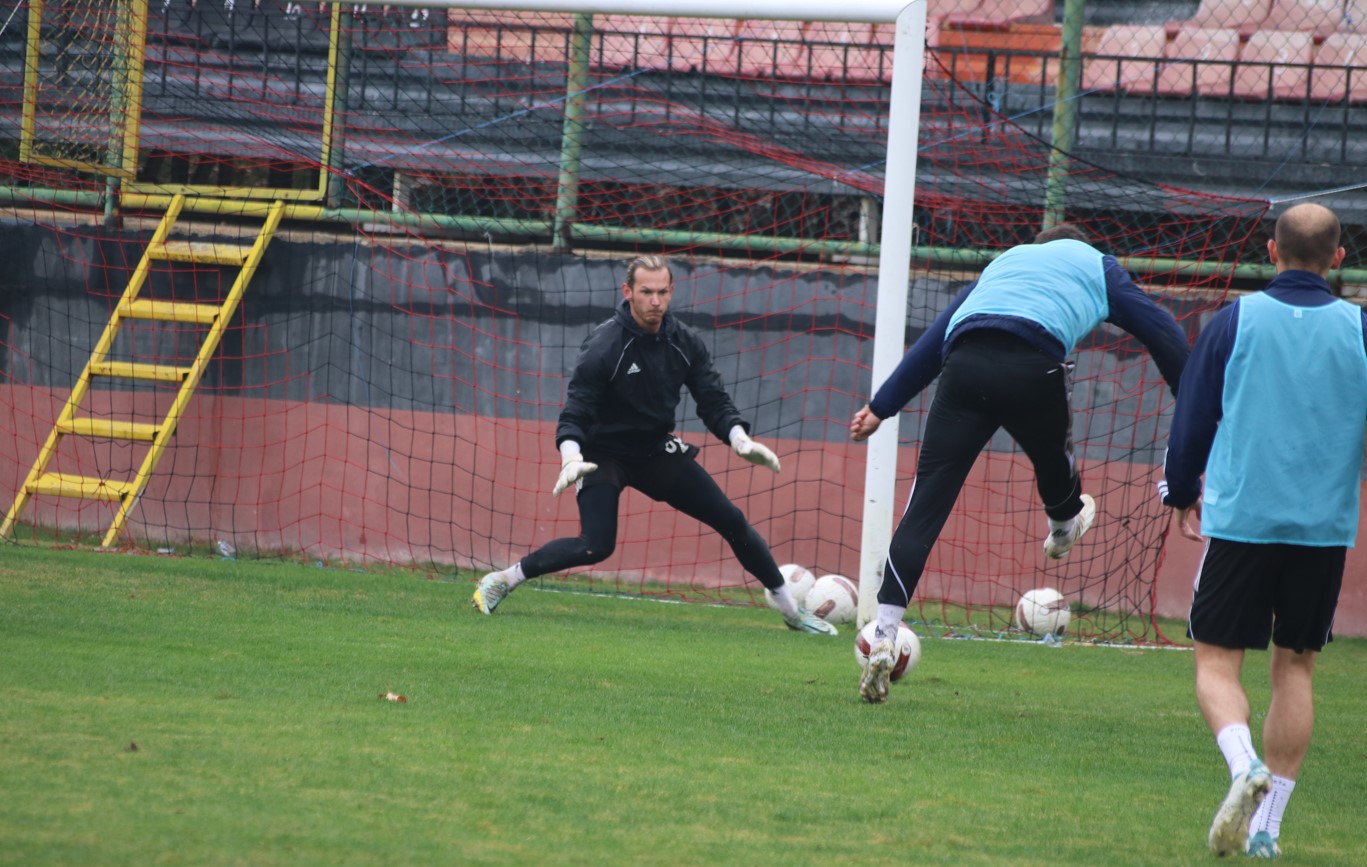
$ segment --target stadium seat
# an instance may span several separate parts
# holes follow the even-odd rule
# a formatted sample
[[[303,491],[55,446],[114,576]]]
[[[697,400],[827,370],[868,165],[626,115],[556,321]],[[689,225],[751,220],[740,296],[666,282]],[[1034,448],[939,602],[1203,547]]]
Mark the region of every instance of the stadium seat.
[[[972,0],[966,0],[959,11],[951,12],[944,17],[944,24],[952,28],[991,28],[1004,29],[1015,22],[1038,23],[1054,23],[1054,0],[982,0],[971,8],[967,8]]]
[[[669,18],[606,14],[594,17],[595,36],[591,62],[594,66],[606,69],[631,69],[665,67],[669,58]]]
[[[1259,24],[1259,31],[1281,31],[1310,32],[1317,41],[1321,41],[1331,33],[1339,30],[1345,16],[1344,0],[1272,0],[1269,15]]]
[[[1092,91],[1152,93],[1155,81],[1155,73],[1165,57],[1167,32],[1163,25],[1114,25],[1104,29],[1094,49],[1095,57],[1086,57],[1083,73],[1083,89]]]
[[[1353,103],[1367,102],[1367,42],[1367,34],[1349,33],[1336,33],[1328,36],[1319,47],[1314,59],[1315,65],[1311,73],[1311,95],[1314,100],[1324,102],[1340,102],[1346,98]]]
[[[1183,28],[1168,45],[1166,66],[1159,73],[1157,89],[1158,94],[1178,96],[1197,95],[1223,97],[1229,96],[1235,62],[1239,57],[1240,41],[1239,31],[1232,28]]]
[[[679,71],[695,70],[700,72],[725,73],[734,73],[736,69],[737,43],[735,38],[741,23],[737,19],[676,18],[670,27],[671,67]]]
[[[738,68],[741,75],[758,78],[804,79],[810,77],[809,66],[810,52],[805,40],[805,21],[748,20],[742,21],[737,34],[739,55]]]
[[[1273,0],[1201,0],[1199,7],[1190,19],[1182,19],[1166,22],[1170,38],[1176,36],[1179,31],[1199,29],[1205,30],[1222,29],[1236,29],[1241,38],[1247,38],[1259,29],[1263,20],[1267,18]]]
[[[806,36],[810,52],[810,66],[813,76],[832,80],[866,83],[890,79],[892,55],[873,43],[872,25],[818,21],[809,23]]]
[[[1306,98],[1309,80],[1310,67],[1315,51],[1314,37],[1310,31],[1292,32],[1261,30],[1251,36],[1243,46],[1233,82],[1233,95],[1251,99]]]
[[[569,35],[573,29],[573,16],[569,14],[540,13],[533,17],[513,12],[484,10],[477,13],[466,10],[450,9],[449,14],[448,49],[458,54],[504,61],[564,63],[568,60]]]
[[[1058,54],[1060,43],[1060,29],[1057,25],[1016,23],[1005,29],[960,29],[948,27],[942,32],[938,54],[950,76],[965,81],[984,82],[994,79],[1003,79],[1012,83],[1037,85],[1052,82],[1058,64],[1047,62]]]
[[[1367,34],[1367,0],[1346,0],[1343,18],[1338,28],[1338,32],[1345,33],[1362,33]]]

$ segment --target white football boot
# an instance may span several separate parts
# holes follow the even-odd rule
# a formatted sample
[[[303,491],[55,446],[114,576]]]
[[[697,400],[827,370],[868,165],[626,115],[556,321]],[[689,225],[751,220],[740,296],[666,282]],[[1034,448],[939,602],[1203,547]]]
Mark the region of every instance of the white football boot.
[[[872,645],[862,674],[859,688],[860,696],[867,703],[883,703],[887,698],[891,675],[896,659],[896,651],[893,640],[888,638],[878,638]]]
[[[1044,541],[1043,546],[1046,556],[1052,559],[1060,559],[1067,555],[1072,548],[1091,527],[1096,517],[1096,507],[1094,499],[1089,494],[1082,494],[1081,498],[1083,505],[1081,510],[1071,523],[1069,529],[1052,531]]]
[[[510,590],[506,577],[500,572],[488,573],[482,578],[473,594],[471,601],[472,607],[486,615],[492,614],[501,601],[507,596]]]
[[[1235,853],[1244,853],[1247,845],[1250,820],[1259,805],[1271,789],[1271,773],[1261,760],[1254,760],[1247,771],[1234,778],[1227,794],[1216,814],[1209,831],[1208,844],[1211,851],[1222,857]]]

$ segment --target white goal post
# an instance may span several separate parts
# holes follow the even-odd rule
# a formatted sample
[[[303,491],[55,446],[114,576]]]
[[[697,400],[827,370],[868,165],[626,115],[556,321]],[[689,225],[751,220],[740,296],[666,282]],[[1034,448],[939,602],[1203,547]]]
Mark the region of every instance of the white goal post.
[[[884,196],[879,249],[872,383],[875,387],[890,375],[903,355],[907,312],[926,17],[926,0],[846,0],[838,3],[825,0],[526,0],[401,0],[398,6],[673,17],[852,22],[896,24],[890,96]],[[872,619],[892,531],[900,418],[895,415],[884,422],[868,442],[861,526],[858,627]],[[367,0],[338,0],[346,5],[359,5]]]

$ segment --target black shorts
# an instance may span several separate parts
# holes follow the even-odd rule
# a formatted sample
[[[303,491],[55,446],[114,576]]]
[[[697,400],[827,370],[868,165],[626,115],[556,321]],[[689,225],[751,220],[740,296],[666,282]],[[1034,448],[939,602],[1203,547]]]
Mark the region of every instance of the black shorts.
[[[655,501],[665,501],[681,471],[696,460],[699,453],[698,447],[687,443],[677,437],[671,437],[658,451],[646,456],[628,456],[597,451],[588,446],[583,449],[584,460],[598,464],[598,470],[585,476],[582,480],[583,487],[608,484],[618,488],[633,487]]]
[[[1232,649],[1266,649],[1269,643],[1298,652],[1321,650],[1332,638],[1331,630],[1343,577],[1347,549],[1343,547],[1315,547],[1285,544],[1255,544],[1210,538],[1200,566],[1189,618],[1188,635],[1199,642]]]

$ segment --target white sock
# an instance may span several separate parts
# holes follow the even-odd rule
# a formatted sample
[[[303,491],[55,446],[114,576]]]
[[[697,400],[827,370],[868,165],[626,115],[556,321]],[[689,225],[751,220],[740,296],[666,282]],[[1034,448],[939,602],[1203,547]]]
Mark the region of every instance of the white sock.
[[[1250,835],[1259,831],[1267,831],[1274,841],[1278,839],[1282,818],[1290,796],[1296,784],[1294,780],[1272,775],[1272,789],[1261,803],[1250,822]]]
[[[778,609],[786,620],[795,620],[798,616],[798,606],[786,582],[779,587],[779,588],[768,591]]]
[[[1071,532],[1075,519],[1073,518],[1062,520],[1062,521],[1049,518],[1048,521],[1051,533],[1067,533]]]
[[[507,581],[510,592],[527,579],[523,571],[520,560],[519,562],[501,571]]]
[[[905,615],[906,607],[879,603],[877,611],[878,630],[882,637],[895,639],[899,626]]]
[[[1224,727],[1216,736],[1217,743],[1227,763],[1232,779],[1246,772],[1257,756],[1252,744],[1250,731],[1247,725],[1233,724]]]

